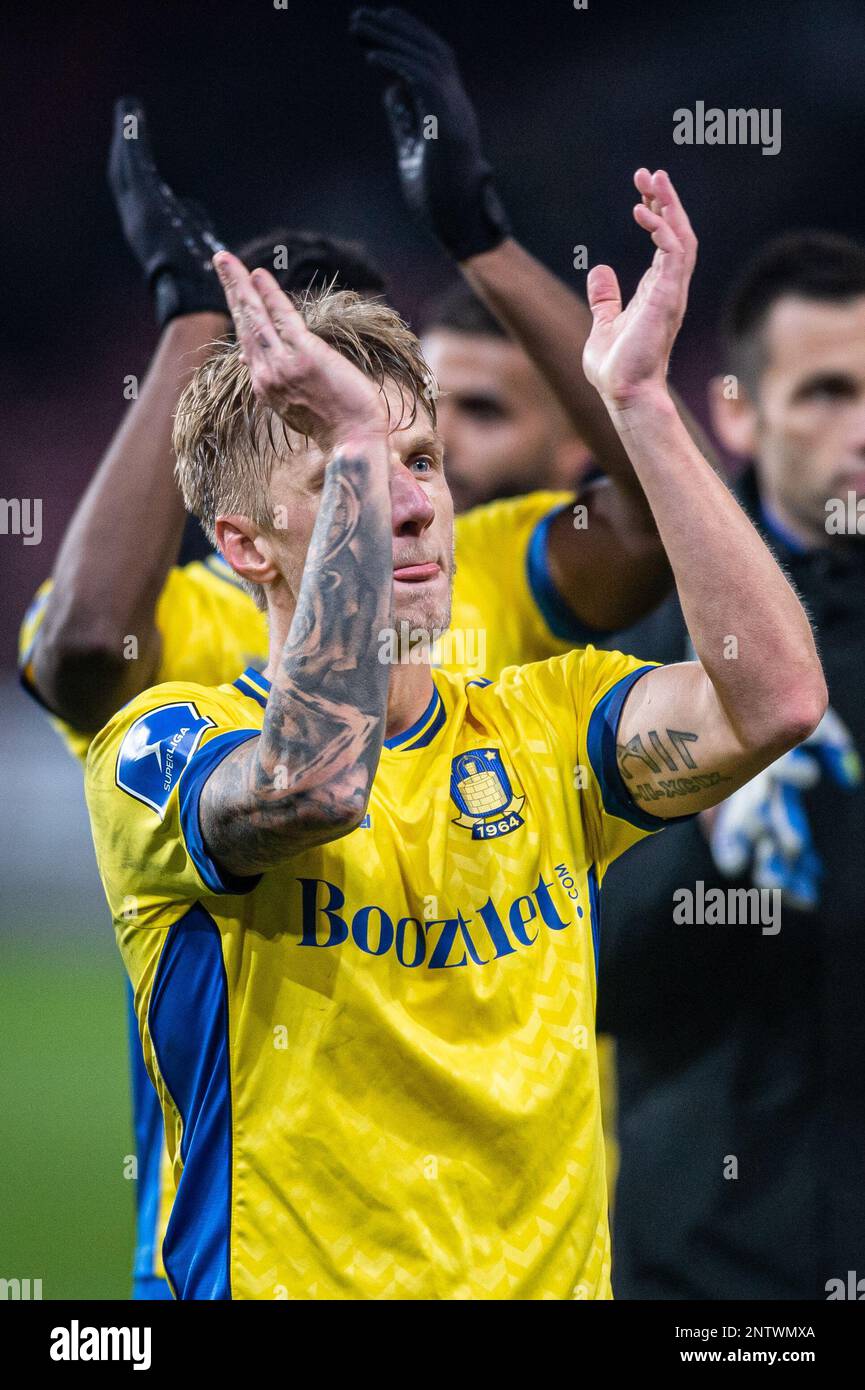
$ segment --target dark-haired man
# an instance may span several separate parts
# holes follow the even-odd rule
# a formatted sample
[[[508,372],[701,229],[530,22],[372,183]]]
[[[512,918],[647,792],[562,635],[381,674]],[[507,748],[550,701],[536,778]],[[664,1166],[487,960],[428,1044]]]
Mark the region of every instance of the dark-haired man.
[[[742,920],[742,912],[696,912],[714,890],[753,889],[751,875],[723,878],[714,864],[705,826],[693,822],[638,848],[624,872],[612,871],[606,883],[599,1024],[617,1036],[621,1167],[616,1201],[615,1286],[619,1298],[844,1298],[850,1269],[862,1273],[865,1256],[865,1018],[861,1004],[865,957],[865,793],[850,775],[842,789],[827,775],[804,792],[781,765],[762,805],[735,819],[741,831],[755,815],[775,859],[791,858],[790,874],[776,873],[777,891],[802,875],[804,836],[815,859],[807,872],[812,911],[785,903],[779,920]],[[714,426],[727,448],[754,461],[737,490],[796,584],[816,622],[832,707],[860,749],[865,746],[865,536],[827,526],[834,500],[865,497],[865,247],[840,237],[802,232],[768,245],[745,271],[725,315],[725,373],[711,385]],[[689,636],[675,599],[615,642],[647,658],[676,661],[687,654]],[[791,803],[799,829],[791,850],[785,843]],[[737,799],[754,795],[745,787],[721,809],[736,818]]]
[[[591,466],[589,453],[553,390],[523,349],[464,281],[459,282],[426,314],[421,339],[426,359],[440,387],[439,420],[447,451],[449,484],[457,511],[485,503],[496,497],[516,495],[542,488],[574,492],[585,479]]]

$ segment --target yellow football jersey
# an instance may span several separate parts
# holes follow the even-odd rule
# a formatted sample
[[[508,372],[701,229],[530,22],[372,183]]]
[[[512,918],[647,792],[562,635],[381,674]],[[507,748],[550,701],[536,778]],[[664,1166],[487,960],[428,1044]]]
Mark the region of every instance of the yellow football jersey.
[[[546,564],[546,533],[555,514],[573,505],[574,497],[566,492],[539,491],[476,508],[455,518],[456,567],[451,630],[435,657],[445,669],[493,676],[506,666],[544,659],[591,639],[591,633],[576,621],[555,591]],[[263,667],[268,651],[266,619],[223,558],[215,553],[206,560],[172,569],[157,605],[156,622],[161,641],[161,657],[155,683],[184,681],[217,686],[248,665]],[[174,1194],[173,1175],[164,1155],[160,1164],[154,1155],[141,1172],[159,1175],[159,1194],[149,1192],[141,1199],[156,1219],[144,1221],[149,1233],[139,1243],[135,1264],[139,1277],[163,1277],[160,1250]],[[32,654],[51,580],[41,586],[21,626],[19,658],[23,684],[35,695],[31,671]],[[598,1048],[607,1141],[607,1168],[611,1182],[618,1164],[611,1122],[614,1079],[609,1040],[599,1038]],[[84,762],[92,737],[45,711],[73,756]],[[147,1122],[147,1085],[138,1085],[137,1128],[142,1136],[152,1131],[153,1121]]]
[[[261,729],[269,684],[253,670],[217,690],[178,682],[148,691],[121,710],[93,740],[85,786],[98,862],[134,994],[145,1063],[160,1097],[177,1190],[163,1247],[164,1268],[180,1298],[605,1298],[610,1296],[606,1186],[594,1029],[599,884],[610,861],[663,822],[634,807],[616,769],[615,730],[627,691],[650,667],[624,655],[587,649],[534,665],[507,669],[494,683],[436,671],[430,705],[413,727],[385,744],[363,825],[341,840],[306,851],[257,879],[231,880],[210,858],[199,834],[198,801],[203,784],[224,755]]]

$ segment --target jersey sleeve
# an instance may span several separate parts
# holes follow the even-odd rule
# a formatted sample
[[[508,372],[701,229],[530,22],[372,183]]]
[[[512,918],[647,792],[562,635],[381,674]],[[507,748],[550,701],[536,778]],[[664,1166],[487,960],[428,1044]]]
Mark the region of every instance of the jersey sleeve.
[[[579,763],[585,770],[584,815],[601,879],[610,864],[637,841],[678,821],[694,819],[694,814],[664,818],[653,815],[635,802],[621,773],[617,756],[618,728],[625,702],[633,686],[659,665],[617,652],[599,651],[590,646],[581,655],[581,679],[578,684],[577,722]]]
[[[33,655],[45,614],[47,602],[53,587],[53,580],[47,579],[38,589],[26,612],[19,631],[18,648],[18,672],[21,685],[28,695],[38,704],[69,751],[79,762],[84,763],[90,745],[91,735],[75,728],[57,715],[45,704],[36,686],[33,669]]]
[[[258,883],[258,877],[238,879],[222,870],[210,855],[201,833],[199,810],[201,791],[212,772],[231,751],[259,734],[260,729],[249,721],[247,702],[233,700],[229,692],[178,684],[156,687],[126,705],[93,740],[87,760],[85,791],[100,874],[115,921],[134,912],[135,926],[164,925],[167,918],[177,917],[201,896],[246,893]]]
[[[523,673],[533,685],[550,721],[554,722],[568,759],[573,759],[575,795],[579,797],[586,837],[600,881],[611,863],[640,839],[665,828],[675,820],[693,819],[692,815],[664,819],[647,812],[634,801],[620,771],[616,754],[619,722],[628,695],[635,684],[659,666],[619,652],[598,650],[590,646],[538,665]]]
[[[263,665],[267,658],[268,646],[266,618],[221,558],[215,554],[204,562],[194,562],[171,571],[157,604],[156,621],[161,640],[161,651],[156,683],[189,682],[206,686],[218,686],[233,680],[245,667]]]
[[[155,619],[160,638],[160,661],[153,683],[187,682],[205,686],[218,686],[234,679],[245,667],[262,665],[267,657],[267,633],[265,616],[235,579],[226,563],[215,555],[206,561],[172,568],[158,600]],[[32,659],[53,582],[50,578],[41,585],[23,619],[19,635],[19,678],[24,689],[38,703],[72,755],[82,763],[86,760],[93,733],[77,729],[53,712],[41,699],[34,680]]]
[[[455,634],[467,633],[463,641],[471,660],[442,663],[472,673],[494,677],[507,666],[544,660],[596,639],[601,635],[579,621],[558,593],[550,575],[547,554],[549,527],[560,511],[574,507],[576,497],[566,492],[539,491],[477,507],[455,518],[456,558],[452,624]]]

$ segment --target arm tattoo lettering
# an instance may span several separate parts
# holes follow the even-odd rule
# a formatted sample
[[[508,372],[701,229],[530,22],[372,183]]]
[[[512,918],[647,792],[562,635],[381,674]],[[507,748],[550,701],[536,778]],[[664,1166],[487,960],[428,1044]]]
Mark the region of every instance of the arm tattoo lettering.
[[[659,799],[689,796],[731,780],[717,771],[689,776],[660,777],[653,781],[636,781],[641,773],[659,774],[665,770],[672,773],[697,769],[698,763],[689,746],[699,741],[697,733],[666,728],[666,742],[654,728],[646,736],[653,752],[648,751],[641,735],[636,735],[625,743],[617,744],[617,762],[622,777],[628,781],[630,794],[638,802],[651,802]]]
[[[676,771],[680,765],[687,768],[696,768],[697,764],[686,745],[698,741],[698,734],[667,728],[666,734],[673,751],[666,746],[656,730],[649,731],[648,738],[654,751],[669,771]],[[646,749],[640,735],[636,735],[625,744],[617,744],[617,759],[621,775],[630,781],[637,773],[626,765],[628,758],[634,758],[643,763],[650,771],[657,773],[662,770],[660,762],[656,761]],[[675,753],[679,755],[680,763],[676,761]]]

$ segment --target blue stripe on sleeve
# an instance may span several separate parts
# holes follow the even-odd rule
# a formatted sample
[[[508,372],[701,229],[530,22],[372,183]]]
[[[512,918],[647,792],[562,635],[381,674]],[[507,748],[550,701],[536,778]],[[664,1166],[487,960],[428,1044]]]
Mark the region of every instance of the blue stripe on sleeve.
[[[213,918],[198,904],[171,926],[161,953],[148,1009],[148,1029],[161,1076],[182,1118],[181,1156],[184,1165],[163,1245],[163,1263],[176,1298],[183,1300],[226,1300],[231,1298],[230,1265],[232,1126],[229,1064],[227,987],[220,934]]]
[[[530,591],[543,618],[553,635],[561,640],[583,644],[609,635],[608,631],[594,628],[583,622],[575,615],[554,584],[549,568],[548,557],[548,540],[549,530],[554,520],[562,511],[570,509],[572,504],[568,503],[553,510],[540,520],[533,530],[527,553],[527,575]]]
[[[695,812],[681,816],[666,818],[655,816],[636,805],[620,772],[616,755],[618,727],[624,703],[632,687],[639,679],[658,666],[646,665],[633,671],[618,681],[596,705],[590,717],[587,739],[588,756],[600,788],[603,807],[607,814],[617,817],[647,831],[657,831],[670,824],[693,819],[699,813]]]
[[[213,893],[234,895],[250,892],[260,881],[261,875],[237,877],[220,868],[207,851],[200,828],[199,806],[202,789],[212,772],[227,755],[241,744],[261,734],[259,729],[240,729],[230,731],[213,738],[196,752],[182,773],[179,786],[180,813],[181,827],[188,852],[205,885]]]
[[[139,1281],[146,1280],[163,1285],[164,1292],[156,1295],[151,1292],[143,1296],[172,1297],[164,1280],[154,1275],[160,1195],[161,1161],[164,1135],[162,1113],[157,1094],[145,1068],[131,984],[127,978],[127,1011],[130,1053],[132,1102],[137,1166],[136,1199],[136,1241],[133,1271],[136,1290]],[[135,1291],[133,1297],[141,1296]]]
[[[598,976],[601,921],[601,909],[600,890],[597,877],[596,867],[593,862],[589,867],[587,873],[589,896],[589,903],[596,981]]]

